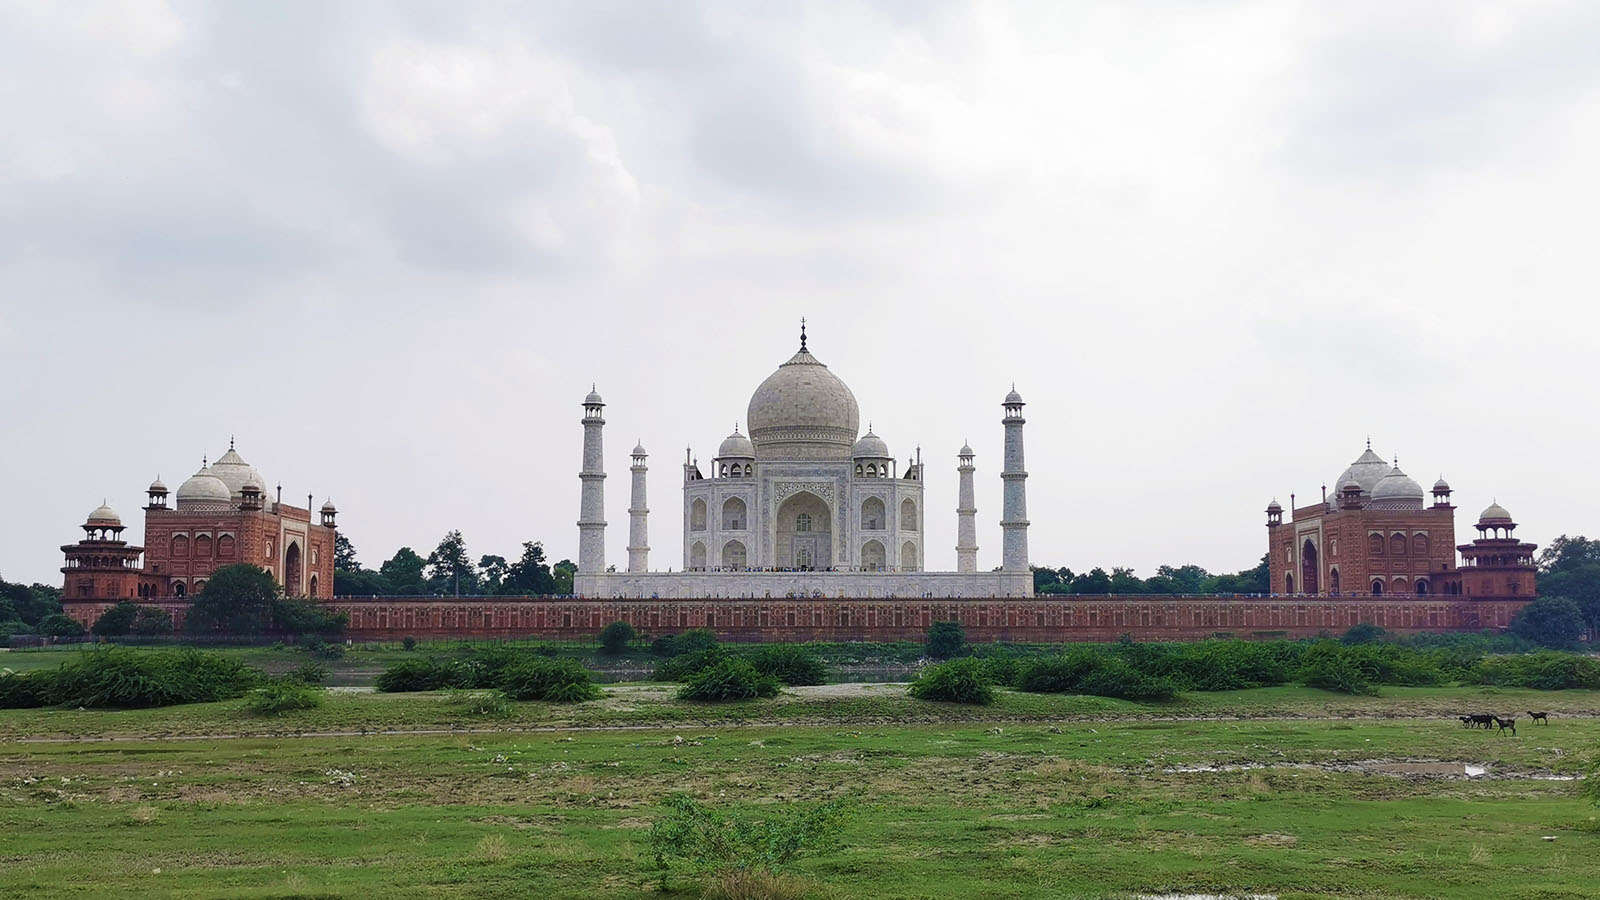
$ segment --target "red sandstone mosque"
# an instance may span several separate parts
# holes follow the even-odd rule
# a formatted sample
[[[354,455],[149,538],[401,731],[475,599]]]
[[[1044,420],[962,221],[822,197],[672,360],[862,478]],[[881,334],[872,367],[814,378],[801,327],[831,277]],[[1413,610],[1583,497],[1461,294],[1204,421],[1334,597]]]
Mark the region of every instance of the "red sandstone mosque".
[[[1367,448],[1335,481],[1336,493],[1314,503],[1292,508],[1290,522],[1283,522],[1283,507],[1274,499],[1267,508],[1270,582],[1274,592],[1287,595],[1396,597],[1457,596],[1482,599],[1531,599],[1535,594],[1535,545],[1514,538],[1516,525],[1509,513],[1496,502],[1483,511],[1475,525],[1480,536],[1468,544],[1456,545],[1451,488],[1442,477],[1433,485],[1431,505],[1426,505],[1422,487],[1400,469],[1372,451],[1369,440]]]
[[[180,621],[186,598],[202,589],[211,573],[222,566],[250,562],[270,572],[288,596],[323,598],[331,597],[336,512],[330,500],[313,516],[310,497],[305,508],[283,502],[281,486],[272,499],[266,496],[263,475],[240,456],[231,440],[227,452],[182,483],[169,506],[169,491],[158,477],[148,488],[143,547],[132,545],[121,537],[125,528],[119,515],[105,504],[91,513],[84,524],[84,540],[60,548],[65,555],[63,603],[65,612],[88,626],[117,601],[130,600],[174,608]]]

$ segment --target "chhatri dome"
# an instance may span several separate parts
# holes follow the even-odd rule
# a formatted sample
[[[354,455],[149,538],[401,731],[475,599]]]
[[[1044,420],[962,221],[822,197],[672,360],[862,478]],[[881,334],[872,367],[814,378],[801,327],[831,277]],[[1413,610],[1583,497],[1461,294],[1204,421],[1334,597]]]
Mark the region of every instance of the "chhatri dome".
[[[857,402],[849,387],[808,351],[803,324],[800,349],[757,387],[746,410],[749,432],[759,458],[849,459],[852,445],[859,431],[859,412]]]

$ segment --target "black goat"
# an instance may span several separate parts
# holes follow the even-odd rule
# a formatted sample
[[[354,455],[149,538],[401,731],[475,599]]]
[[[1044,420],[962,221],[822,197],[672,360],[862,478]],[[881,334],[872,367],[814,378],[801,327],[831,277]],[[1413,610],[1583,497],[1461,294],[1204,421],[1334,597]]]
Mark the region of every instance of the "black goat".
[[[1542,722],[1548,726],[1548,712],[1537,712],[1529,711],[1529,716],[1534,723]]]
[[[1495,722],[1498,726],[1501,734],[1508,730],[1515,736],[1516,734],[1515,723],[1516,719],[1504,719],[1497,717],[1493,717]]]

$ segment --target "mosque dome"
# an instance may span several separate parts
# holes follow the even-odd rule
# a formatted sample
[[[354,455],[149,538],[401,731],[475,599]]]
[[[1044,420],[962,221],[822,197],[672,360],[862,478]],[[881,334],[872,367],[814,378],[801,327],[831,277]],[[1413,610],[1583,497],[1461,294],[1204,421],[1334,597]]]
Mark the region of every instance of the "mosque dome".
[[[121,527],[120,516],[104,502],[102,505],[88,515],[86,524],[94,526],[109,527]]]
[[[721,443],[717,454],[717,458],[754,458],[756,454],[754,445],[750,438],[740,433],[736,425],[733,432]]]
[[[1371,496],[1380,481],[1390,473],[1391,464],[1371,450],[1370,445],[1333,483],[1340,486],[1341,494],[1345,484],[1353,479],[1359,484],[1364,495]]]
[[[868,432],[855,442],[851,452],[852,458],[861,459],[865,458],[878,459],[888,459],[892,458],[885,441],[873,433],[869,428]]]
[[[859,431],[859,413],[857,401],[848,387],[802,345],[801,349],[758,386],[750,401],[746,415],[751,437],[763,457],[796,458],[846,458]]]
[[[265,485],[265,479],[259,471],[245,461],[237,452],[231,440],[229,449],[210,466],[211,474],[222,481],[229,490],[230,497],[237,497],[246,483],[253,482],[258,485]]]
[[[1421,508],[1424,497],[1423,489],[1416,481],[1403,473],[1396,465],[1387,475],[1380,480],[1372,492],[1373,504],[1375,508]]]
[[[214,474],[209,466],[205,466],[182,484],[177,491],[176,498],[180,504],[201,502],[206,503],[231,503],[232,493],[227,484]]]
[[[1513,521],[1510,513],[1496,501],[1480,513],[1479,524],[1507,524]]]

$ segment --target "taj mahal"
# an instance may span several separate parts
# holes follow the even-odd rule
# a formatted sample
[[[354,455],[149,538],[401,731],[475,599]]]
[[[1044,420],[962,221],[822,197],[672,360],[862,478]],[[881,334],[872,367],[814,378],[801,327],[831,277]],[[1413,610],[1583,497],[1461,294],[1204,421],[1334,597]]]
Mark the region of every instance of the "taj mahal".
[[[579,561],[574,590],[585,598],[978,597],[1025,597],[1033,595],[1027,540],[1022,398],[1014,389],[1002,401],[1004,430],[1002,564],[998,571],[978,572],[973,451],[966,445],[958,452],[957,571],[925,572],[925,468],[918,453],[902,465],[873,430],[861,434],[858,404],[850,388],[809,351],[803,321],[798,351],[758,386],[748,404],[744,434],[737,427],[722,443],[706,471],[688,450],[682,468],[682,570],[649,570],[647,455],[642,443],[632,450],[627,571],[613,571],[605,561],[604,402],[595,389],[584,399]]]

